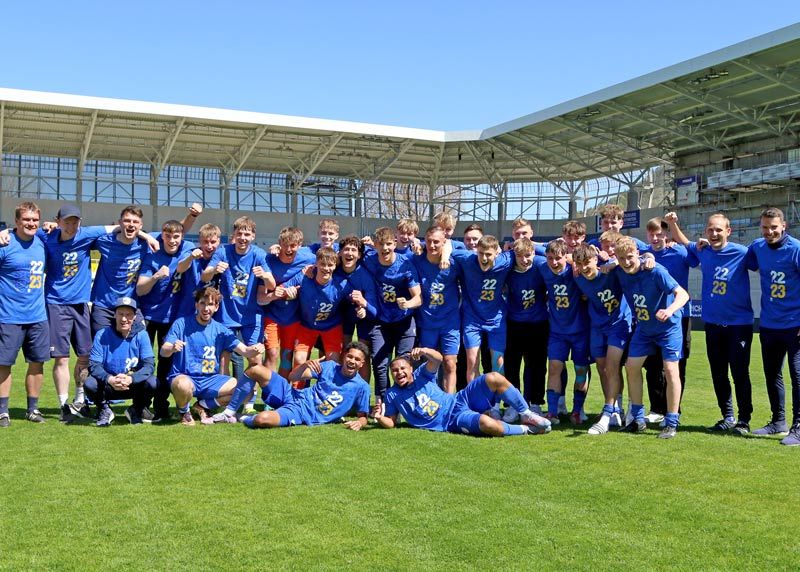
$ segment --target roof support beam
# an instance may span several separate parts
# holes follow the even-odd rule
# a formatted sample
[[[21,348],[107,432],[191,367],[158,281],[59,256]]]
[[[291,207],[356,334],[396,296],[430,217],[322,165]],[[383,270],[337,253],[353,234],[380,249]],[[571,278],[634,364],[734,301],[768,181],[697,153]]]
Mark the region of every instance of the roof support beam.
[[[777,68],[768,68],[757,63],[748,58],[742,58],[733,62],[733,63],[751,72],[774,82],[778,85],[796,93],[800,93],[800,78],[791,75],[785,70],[780,70]]]
[[[439,184],[439,179],[441,171],[441,166],[444,154],[445,147],[444,143],[440,143],[438,147],[434,152],[434,167],[428,184],[429,190],[429,203],[428,208],[429,214],[429,218],[432,222],[435,215],[435,194]]]
[[[170,129],[166,138],[161,148],[152,162],[154,169],[151,169],[151,175],[157,183],[158,178],[166,165],[179,135],[184,127],[186,122],[186,118],[180,118]]]
[[[527,156],[521,156],[518,154],[514,153],[515,148],[497,139],[485,141],[490,146],[496,149],[513,160],[518,162],[524,167],[532,171],[541,178],[551,184],[554,188],[568,195],[568,191],[562,185],[563,181],[555,179],[543,169],[540,165],[535,162],[531,162]],[[506,136],[510,136],[508,133]]]
[[[250,156],[268,131],[267,125],[262,125],[254,131],[249,134],[246,140],[233,155],[228,163],[222,168],[228,175],[228,181],[234,179],[245,165]]]
[[[338,133],[324,140],[317,149],[307,156],[305,160],[300,159],[300,167],[291,170],[297,176],[293,186],[295,190],[299,190],[306,181],[312,176],[327,157],[344,137],[344,133]],[[305,173],[301,170],[305,167]]]
[[[98,110],[93,110],[89,124],[87,127],[81,147],[77,165],[76,182],[76,202],[80,205],[83,201],[83,190],[82,186],[83,180],[83,174],[88,156],[94,131],[97,123]]]
[[[633,119],[653,126],[661,130],[667,131],[676,136],[684,138],[691,141],[704,148],[715,150],[724,153],[730,152],[725,143],[723,143],[725,132],[712,139],[709,139],[702,135],[697,134],[675,121],[652,112],[638,109],[616,102],[601,102],[599,106],[627,116]]]
[[[362,181],[361,188],[367,188],[376,181],[390,168],[391,168],[414,143],[412,139],[408,139],[403,141],[399,147],[393,147],[385,152],[370,165],[367,172],[356,172],[355,177]]]

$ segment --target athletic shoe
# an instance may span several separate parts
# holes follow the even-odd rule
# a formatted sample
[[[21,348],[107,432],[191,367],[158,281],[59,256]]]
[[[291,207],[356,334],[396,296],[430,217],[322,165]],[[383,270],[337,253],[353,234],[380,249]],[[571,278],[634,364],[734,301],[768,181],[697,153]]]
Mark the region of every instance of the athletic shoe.
[[[676,436],[677,428],[670,426],[666,426],[661,432],[658,436],[659,439],[670,439]]]
[[[551,424],[551,426],[559,425],[560,424],[560,420],[558,416],[558,415],[549,412],[544,416]]]
[[[551,422],[544,417],[535,414],[526,419],[521,417],[520,421],[522,425],[528,426],[528,434],[540,434],[549,433],[551,430]]]
[[[519,420],[519,413],[511,407],[506,408],[502,417],[502,421],[510,424],[515,423]]]
[[[188,426],[194,426],[195,422],[190,411],[186,411],[185,413],[181,414],[180,421],[181,425]]]
[[[609,419],[609,423],[603,423],[600,420],[592,425],[589,429],[588,432],[589,435],[600,435],[608,433],[608,427],[610,424],[610,417]]]
[[[112,423],[115,417],[115,415],[109,406],[107,405],[100,409],[98,417],[96,424],[97,427],[109,427]]]
[[[170,421],[171,417],[168,411],[161,412],[157,411],[152,414],[153,416],[150,423],[157,424],[164,423]]]
[[[534,413],[538,415],[543,416],[542,409],[541,411],[541,406],[538,404],[529,404],[529,409]]]
[[[82,418],[93,418],[91,411],[88,404],[84,402],[76,402],[74,401],[68,405],[72,413],[76,416]]]
[[[785,438],[781,440],[781,444],[788,446],[800,446],[800,423],[795,423],[792,427],[788,434]]]
[[[747,435],[750,431],[750,425],[746,422],[740,421],[736,423],[736,424],[731,431],[732,433],[737,434],[741,436]]]
[[[609,422],[609,427],[623,427],[622,420],[620,413],[616,412],[615,412],[611,414]]]
[[[561,396],[559,397],[558,406],[558,414],[566,416],[569,412],[567,410],[566,405],[565,396]]]
[[[190,411],[198,417],[201,423],[208,424],[207,422],[204,423],[205,420],[210,417],[209,411],[198,402],[196,402],[191,406]]]
[[[212,416],[208,416],[206,420],[201,420],[202,423],[207,424],[226,423],[230,423],[234,424],[237,423],[237,418],[232,415],[228,415],[223,411]]]
[[[708,432],[726,432],[732,430],[737,424],[731,419],[720,419],[712,426],[708,428]]]
[[[141,412],[141,417],[143,422],[146,423],[152,423],[154,418],[154,414],[152,412],[148,407],[144,407]]]
[[[655,413],[651,411],[651,412],[647,414],[645,418],[647,423],[658,423],[660,424],[664,419],[664,415],[657,413]]]
[[[65,404],[61,406],[59,420],[61,423],[68,424],[72,423],[76,417],[72,411],[69,405],[65,403]]]
[[[635,419],[620,429],[620,432],[627,433],[643,433],[646,429],[646,423],[643,421],[636,421]]]
[[[130,423],[132,425],[136,425],[143,424],[142,414],[136,410],[133,406],[129,406],[131,407],[126,408],[125,413],[124,412],[126,418]]]
[[[41,411],[37,409],[33,409],[26,412],[26,420],[36,423],[44,423],[45,419]]]
[[[490,417],[496,420],[501,420],[502,416],[500,412],[499,405],[495,404],[492,408],[487,411],[486,414]]]
[[[571,424],[577,426],[582,424],[583,420],[580,411],[575,411],[577,412],[572,412],[570,415],[570,420]]]
[[[776,422],[772,421],[760,428],[752,431],[752,435],[762,436],[771,435],[783,435],[788,432],[788,428],[785,421]]]
[[[8,413],[4,412],[5,413],[0,413],[0,427],[9,427],[10,425],[10,417]]]

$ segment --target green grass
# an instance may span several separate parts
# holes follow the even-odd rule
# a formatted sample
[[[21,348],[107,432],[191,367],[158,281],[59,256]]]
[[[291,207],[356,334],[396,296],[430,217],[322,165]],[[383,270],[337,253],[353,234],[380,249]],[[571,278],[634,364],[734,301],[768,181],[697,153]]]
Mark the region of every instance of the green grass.
[[[695,333],[681,429],[673,441],[658,440],[654,429],[642,436],[614,434],[594,438],[566,426],[540,437],[483,439],[405,429],[352,432],[338,426],[251,431],[239,426],[129,426],[122,417],[106,431],[89,425],[62,426],[58,420],[49,372],[41,403],[49,421],[39,426],[24,421],[24,363],[15,366],[11,428],[0,431],[0,569],[233,569],[386,569],[397,570],[546,569],[795,570],[800,559],[797,471],[800,450],[779,446],[778,440],[710,435],[704,429],[720,417],[712,391],[702,334]],[[769,419],[757,342],[752,351],[756,426]],[[587,410],[600,410],[599,387],[592,388]]]

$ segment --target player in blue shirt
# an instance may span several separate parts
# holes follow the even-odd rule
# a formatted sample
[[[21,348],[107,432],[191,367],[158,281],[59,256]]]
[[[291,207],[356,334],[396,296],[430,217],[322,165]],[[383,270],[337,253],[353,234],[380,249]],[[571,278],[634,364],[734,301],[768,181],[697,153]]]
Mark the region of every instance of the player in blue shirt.
[[[514,255],[510,252],[499,253],[499,245],[495,236],[485,235],[478,241],[477,252],[461,251],[454,251],[452,255],[458,264],[461,273],[462,295],[462,319],[463,341],[466,349],[467,367],[467,378],[471,380],[478,376],[478,358],[483,331],[487,334],[492,363],[491,367],[492,371],[503,372],[506,343],[506,303],[501,291],[514,264]]]
[[[192,259],[190,268],[182,274],[181,299],[178,303],[175,313],[175,317],[192,316],[195,312],[194,292],[200,288],[210,286],[219,288],[219,275],[215,274],[208,282],[203,282],[201,278],[202,274],[208,266],[214,254],[221,244],[221,230],[217,225],[207,223],[201,226],[198,232],[199,241],[197,247],[185,256],[184,261],[187,257]]]
[[[0,427],[10,426],[8,403],[12,381],[11,369],[21,348],[28,364],[26,377],[27,405],[26,420],[38,423],[44,422],[44,418],[37,406],[43,378],[43,363],[50,358],[50,345],[44,291],[46,247],[37,235],[40,219],[40,208],[33,202],[22,202],[15,208],[15,230],[10,236],[9,244],[0,250]]]
[[[601,207],[598,212],[600,219],[601,234],[607,232],[614,232],[619,233],[622,237],[622,228],[624,224],[624,209],[617,204],[609,203]],[[601,247],[601,239],[598,237],[587,241],[588,244],[598,248],[599,261],[602,263],[608,260],[608,256]],[[648,250],[648,244],[635,237],[630,237],[635,243],[641,254]]]
[[[529,238],[523,237],[515,240],[512,248],[515,258],[515,265],[513,271],[509,273],[506,282],[508,299],[507,328],[507,344],[504,356],[504,368],[506,377],[516,388],[520,389],[520,368],[524,360],[523,393],[526,401],[534,412],[541,414],[541,406],[544,402],[545,388],[547,372],[547,348],[549,336],[549,324],[547,306],[547,291],[541,271],[545,260],[535,255],[535,245]],[[502,419],[508,423],[516,421],[516,409],[508,407]],[[538,264],[534,264],[534,260],[538,260]]]
[[[740,435],[748,434],[753,407],[751,383],[749,372],[754,316],[750,295],[750,283],[746,260],[748,247],[728,241],[731,231],[729,218],[722,214],[712,214],[705,225],[705,242],[691,243],[678,226],[678,216],[675,212],[665,215],[672,237],[688,249],[690,266],[701,265],[702,277],[702,315],[706,337],[706,348],[715,392],[722,417],[710,430],[715,431],[732,431]],[[734,415],[732,393],[728,373],[729,367],[734,384],[738,409],[738,422]]]
[[[155,390],[156,384],[154,373],[155,360],[151,341],[145,331],[132,332],[138,303],[128,296],[118,299],[115,308],[115,320],[113,325],[101,330],[95,335],[89,359],[89,374],[85,382],[86,393],[96,405],[98,413],[96,426],[101,427],[111,426],[115,416],[109,405],[110,401],[120,399],[132,399],[132,406],[125,410],[125,414],[131,424],[142,424],[144,412]]]
[[[366,346],[359,342],[349,342],[344,348],[340,364],[331,361],[311,360],[299,365],[290,373],[289,381],[316,380],[314,384],[304,389],[293,389],[288,380],[262,365],[254,366],[247,370],[247,375],[262,387],[262,399],[272,409],[240,418],[243,424],[251,428],[272,428],[299,425],[317,425],[337,422],[355,408],[358,418],[343,424],[349,429],[357,431],[366,426],[369,409],[370,387],[358,373],[368,353]],[[252,389],[243,388],[244,394]]]
[[[400,414],[412,427],[439,432],[448,432],[492,436],[506,436],[548,433],[552,428],[548,420],[530,410],[522,395],[507,379],[497,372],[491,372],[480,376],[454,395],[443,391],[436,382],[436,375],[443,356],[431,348],[414,348],[409,355],[395,357],[390,366],[394,384],[385,394],[385,412],[377,404],[373,412],[379,426],[385,428],[396,428]],[[517,410],[522,424],[513,426],[488,414],[501,399]],[[414,370],[413,362],[424,358],[427,362]]]
[[[339,245],[340,270],[354,289],[351,295],[352,305],[347,307],[343,320],[343,332],[345,341],[349,341],[353,338],[353,334],[357,332],[357,339],[369,348],[371,337],[378,311],[378,298],[375,283],[371,274],[360,262],[363,257],[365,248],[360,238],[354,235],[347,235],[340,240]],[[368,355],[360,372],[361,377],[369,381],[371,373],[370,359]],[[358,319],[356,313],[358,308],[365,308],[366,316],[362,319]]]
[[[554,424],[559,424],[558,403],[562,386],[562,376],[567,360],[571,357],[575,373],[572,410],[569,418],[574,425],[580,425],[584,420],[582,413],[588,389],[587,371],[589,364],[589,320],[585,303],[581,300],[582,294],[575,281],[573,269],[568,262],[569,249],[566,241],[559,239],[548,242],[546,250],[546,263],[540,265],[540,271],[547,287],[550,330],[548,345],[548,379],[547,400],[548,408],[547,417]]]
[[[786,233],[786,223],[783,211],[772,206],[762,212],[760,220],[762,238],[755,240],[748,249],[747,262],[749,270],[759,270],[761,289],[760,339],[765,378],[772,415],[771,421],[763,427],[753,431],[753,435],[769,435],[785,433],[787,429],[785,413],[785,393],[782,372],[784,360],[788,357],[788,362],[793,396],[792,425],[787,436],[780,442],[785,445],[800,446],[800,242]]]
[[[658,438],[668,439],[675,436],[679,420],[680,384],[678,365],[682,353],[681,310],[689,299],[689,294],[669,274],[664,267],[658,264],[648,273],[643,270],[639,251],[634,241],[628,237],[622,237],[615,246],[620,268],[615,269],[637,324],[630,344],[626,367],[630,404],[633,420],[621,430],[628,432],[643,432],[646,427],[644,412],[642,368],[647,357],[661,347],[667,384],[667,413],[665,417],[665,426]]]
[[[419,332],[419,344],[424,347],[438,348],[444,356],[444,370],[443,383],[446,393],[456,393],[456,362],[460,344],[461,331],[460,312],[459,272],[455,261],[450,257],[449,263],[442,267],[443,249],[447,240],[443,229],[434,225],[425,232],[425,253],[412,256],[412,261],[418,273],[421,283],[422,303],[417,312],[417,324]]]
[[[237,379],[220,372],[221,354],[226,351],[242,355],[255,363],[264,350],[263,344],[257,343],[245,346],[231,330],[212,318],[220,307],[221,295],[217,288],[205,287],[195,293],[197,314],[193,317],[180,317],[173,323],[160,350],[160,356],[172,359],[169,381],[176,406],[181,416],[181,424],[190,426],[195,424],[188,404],[193,396],[198,400],[193,410],[205,424],[211,421],[206,411],[228,403],[237,385]]]
[[[138,237],[142,228],[143,212],[138,206],[131,205],[121,211],[119,222],[121,231],[117,234],[101,236],[95,241],[95,248],[100,252],[100,259],[92,287],[91,297],[92,301],[91,318],[92,335],[96,335],[98,331],[111,325],[114,320],[114,305],[120,297],[130,297],[136,299],[135,290],[142,261],[148,250],[147,240]],[[137,309],[137,319],[133,329],[138,330],[144,326],[141,312]]]
[[[625,298],[616,272],[603,273],[599,271],[597,249],[587,244],[579,244],[572,254],[573,262],[579,274],[575,277],[577,286],[587,299],[591,327],[590,338],[590,355],[595,360],[604,394],[605,401],[600,418],[587,432],[591,435],[598,435],[606,433],[610,426],[623,424],[618,411],[614,411],[621,385],[620,367],[624,351],[628,346],[631,335],[631,313]]]
[[[409,257],[397,255],[395,251],[397,244],[394,232],[386,226],[375,230],[375,251],[366,253],[362,263],[373,277],[378,295],[378,311],[376,323],[372,330],[371,346],[373,353],[372,357],[376,396],[381,399],[388,386],[388,364],[391,356],[406,353],[412,349],[416,336],[416,327],[413,312],[421,303],[421,291],[417,272]]]

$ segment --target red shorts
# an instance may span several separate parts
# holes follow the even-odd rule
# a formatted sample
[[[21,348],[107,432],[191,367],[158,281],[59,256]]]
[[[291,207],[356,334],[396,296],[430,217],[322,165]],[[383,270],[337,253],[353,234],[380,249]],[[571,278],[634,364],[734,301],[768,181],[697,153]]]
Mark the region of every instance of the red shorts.
[[[265,326],[264,333],[266,349],[274,349],[293,350],[295,342],[298,336],[297,330],[300,325],[300,321],[285,325],[280,325],[276,322],[268,318],[264,318]]]
[[[332,327],[327,330],[312,330],[305,327],[301,324],[298,324],[295,350],[309,352],[314,346],[318,338],[321,338],[325,355],[332,352],[341,353],[343,345],[343,329],[341,324]]]

